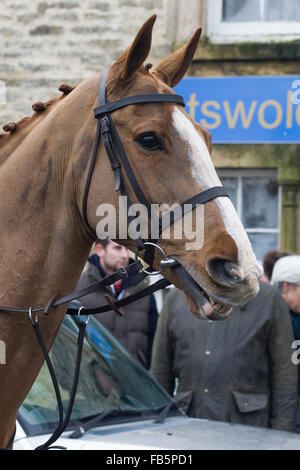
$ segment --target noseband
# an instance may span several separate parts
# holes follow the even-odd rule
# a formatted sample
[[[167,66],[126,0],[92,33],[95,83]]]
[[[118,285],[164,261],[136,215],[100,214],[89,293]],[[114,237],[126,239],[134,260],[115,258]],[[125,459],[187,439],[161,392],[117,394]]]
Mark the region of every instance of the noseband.
[[[138,201],[146,208],[149,221],[151,214],[151,207],[142,189],[135,176],[111,116],[112,112],[127,106],[148,103],[170,103],[185,107],[183,97],[176,94],[144,94],[131,96],[112,102],[108,102],[106,86],[106,81],[107,71],[102,74],[99,87],[98,105],[94,110],[94,114],[97,121],[97,128],[95,141],[84,193],[82,211],[84,220],[90,232],[96,234],[89,224],[87,214],[87,200],[92,176],[96,160],[99,142],[102,134],[103,140],[107,155],[109,159],[114,176],[115,191],[120,191],[120,194],[127,196],[128,208],[131,204],[122,179],[122,167],[124,170],[128,180]],[[181,217],[201,204],[205,203],[220,196],[230,197],[222,186],[214,186],[188,199],[179,205],[182,211],[171,211],[158,219],[159,234],[156,240],[150,239],[147,242],[139,237],[135,242],[138,250],[146,250],[144,258],[147,263],[152,266],[154,255],[154,249],[163,231]]]

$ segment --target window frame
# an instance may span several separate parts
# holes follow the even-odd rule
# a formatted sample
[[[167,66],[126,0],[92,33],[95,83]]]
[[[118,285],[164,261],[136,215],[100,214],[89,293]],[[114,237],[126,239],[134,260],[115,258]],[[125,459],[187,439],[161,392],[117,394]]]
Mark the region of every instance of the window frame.
[[[281,21],[262,21],[236,22],[222,21],[222,4],[223,0],[215,0],[213,1],[207,1],[207,35],[212,43],[220,43],[253,42],[269,42],[274,41],[279,42],[300,39],[300,21]]]
[[[237,205],[236,210],[239,217],[242,221],[242,178],[245,177],[257,178],[258,177],[271,177],[278,180],[278,174],[277,169],[247,169],[221,168],[217,168],[217,173],[221,180],[224,177],[237,178],[238,182],[237,187]],[[245,227],[247,234],[256,233],[271,233],[278,234],[278,246],[279,248],[280,238],[281,212],[281,206],[282,196],[281,187],[282,186],[278,185],[278,199],[277,218],[278,222],[277,224],[277,228],[249,228]]]

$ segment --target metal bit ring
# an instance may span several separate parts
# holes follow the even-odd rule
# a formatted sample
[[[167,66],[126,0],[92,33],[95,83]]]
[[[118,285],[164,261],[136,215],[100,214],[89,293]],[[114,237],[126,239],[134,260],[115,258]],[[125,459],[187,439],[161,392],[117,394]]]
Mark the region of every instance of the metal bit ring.
[[[162,259],[164,260],[167,259],[165,253],[161,247],[156,244],[152,242],[144,242],[145,247],[147,245],[148,245],[152,246],[157,249],[159,250],[163,257]],[[141,269],[145,274],[152,275],[158,275],[162,273],[165,268],[163,265],[162,268],[158,271],[154,271],[150,272],[143,268]],[[138,259],[138,249],[136,251],[135,258],[136,262]]]
[[[89,321],[89,314],[87,317],[86,321],[84,321],[81,319],[80,318],[81,312],[82,310],[86,310],[87,309],[83,306],[81,306],[78,311],[77,316],[80,323],[85,323],[85,325],[87,325]]]

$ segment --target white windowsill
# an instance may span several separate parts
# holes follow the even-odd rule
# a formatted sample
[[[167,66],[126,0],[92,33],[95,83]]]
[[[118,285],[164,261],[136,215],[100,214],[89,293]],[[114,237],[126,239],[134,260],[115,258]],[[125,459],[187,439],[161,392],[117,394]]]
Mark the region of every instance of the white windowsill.
[[[222,21],[222,0],[214,0],[214,2],[208,2],[207,29],[207,35],[211,43],[226,44],[242,42],[285,42],[300,39],[300,22],[289,22],[285,21],[269,22],[262,22],[258,21],[249,22],[227,22]]]

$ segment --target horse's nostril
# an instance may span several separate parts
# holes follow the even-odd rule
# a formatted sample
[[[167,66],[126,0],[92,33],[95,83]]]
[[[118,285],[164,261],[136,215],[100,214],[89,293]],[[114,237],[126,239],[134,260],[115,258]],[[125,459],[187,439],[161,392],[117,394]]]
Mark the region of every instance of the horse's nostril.
[[[211,258],[207,263],[207,270],[211,277],[218,282],[228,285],[234,285],[242,281],[244,277],[242,269],[237,265],[230,261],[222,258]]]

